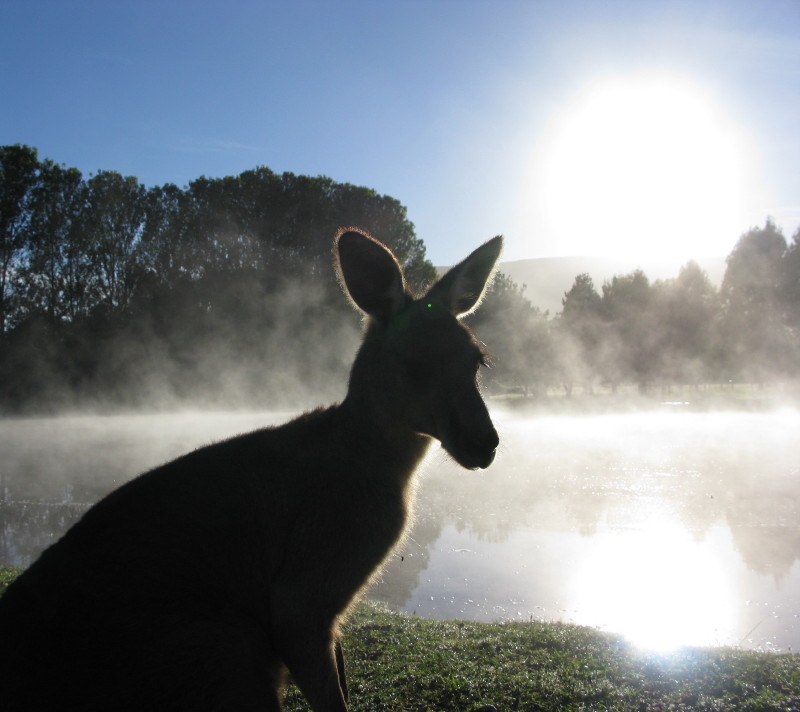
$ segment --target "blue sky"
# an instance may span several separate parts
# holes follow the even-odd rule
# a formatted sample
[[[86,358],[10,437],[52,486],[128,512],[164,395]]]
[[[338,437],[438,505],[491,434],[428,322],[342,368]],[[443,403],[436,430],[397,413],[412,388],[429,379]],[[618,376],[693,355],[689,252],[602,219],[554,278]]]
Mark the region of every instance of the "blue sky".
[[[36,147],[41,155],[85,172],[114,169],[151,186],[170,182],[183,186],[196,177],[233,175],[258,165],[368,186],[401,200],[435,264],[451,264],[472,247],[499,232],[507,236],[506,258],[608,253],[689,258],[728,253],[741,233],[772,215],[789,238],[800,222],[800,1],[601,2],[480,0],[262,1],[0,0],[0,144],[24,143]],[[597,98],[617,95],[610,121],[621,130],[595,131]],[[676,124],[690,126],[671,139],[688,150],[674,161],[646,144],[662,145]],[[638,112],[648,82],[674,88],[657,93],[651,112]],[[576,156],[563,145],[600,145],[610,149],[597,156],[590,147]],[[691,114],[692,98],[699,100],[697,132],[679,116]],[[662,120],[672,96],[678,118]],[[702,149],[724,136],[713,154]]]

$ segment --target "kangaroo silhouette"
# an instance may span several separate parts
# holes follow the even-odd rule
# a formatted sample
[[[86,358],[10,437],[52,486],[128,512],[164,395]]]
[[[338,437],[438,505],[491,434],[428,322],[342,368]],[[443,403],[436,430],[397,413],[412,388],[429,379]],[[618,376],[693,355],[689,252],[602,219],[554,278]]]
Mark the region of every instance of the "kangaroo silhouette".
[[[344,291],[365,315],[364,337],[352,367],[347,394],[341,403],[306,413],[281,426],[263,429],[204,447],[131,480],[99,501],[58,541],[21,574],[0,600],[0,706],[3,710],[146,711],[279,711],[287,669],[315,712],[346,712],[348,695],[338,624],[348,607],[402,536],[408,517],[414,472],[435,438],[463,468],[488,468],[499,440],[477,386],[476,375],[486,356],[460,318],[478,306],[500,253],[502,237],[490,240],[445,274],[420,300],[412,296],[394,254],[364,231],[343,228],[334,238],[334,263]]]

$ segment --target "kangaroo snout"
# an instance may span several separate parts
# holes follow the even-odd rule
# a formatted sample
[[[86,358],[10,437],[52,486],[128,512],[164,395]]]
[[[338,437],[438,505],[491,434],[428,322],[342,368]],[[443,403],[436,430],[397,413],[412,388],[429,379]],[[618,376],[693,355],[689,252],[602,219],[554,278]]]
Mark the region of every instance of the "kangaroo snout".
[[[487,429],[477,432],[465,432],[451,438],[443,438],[442,444],[446,451],[463,467],[471,470],[484,469],[490,466],[494,460],[499,442],[499,436],[491,423]]]
[[[476,468],[484,469],[490,466],[494,460],[496,455],[496,451],[499,444],[499,437],[493,426],[490,430],[478,436],[474,441]]]

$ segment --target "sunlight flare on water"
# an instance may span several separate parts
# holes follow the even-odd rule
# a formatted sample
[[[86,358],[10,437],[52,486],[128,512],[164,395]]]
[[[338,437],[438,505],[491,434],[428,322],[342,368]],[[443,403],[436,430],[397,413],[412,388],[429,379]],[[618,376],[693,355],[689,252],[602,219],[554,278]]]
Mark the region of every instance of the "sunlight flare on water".
[[[730,629],[734,620],[733,583],[718,555],[714,539],[725,538],[717,531],[707,534],[712,540],[703,545],[694,540],[680,523],[665,516],[656,518],[642,526],[635,536],[618,532],[598,534],[593,556],[576,567],[571,582],[572,607],[576,622],[599,627],[622,634],[637,646],[658,651],[667,651],[683,645],[704,646],[719,644],[721,633]]]

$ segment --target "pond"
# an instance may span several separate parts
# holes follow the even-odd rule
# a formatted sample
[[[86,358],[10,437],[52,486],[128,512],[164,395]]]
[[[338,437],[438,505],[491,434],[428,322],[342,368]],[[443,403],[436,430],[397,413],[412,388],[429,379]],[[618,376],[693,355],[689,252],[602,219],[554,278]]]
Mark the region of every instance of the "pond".
[[[699,413],[676,409],[613,415],[519,417],[501,412],[493,413],[502,441],[495,464],[486,471],[470,472],[460,469],[437,447],[428,458],[421,478],[414,525],[369,594],[396,608],[427,617],[485,620],[564,620],[623,634],[635,644],[662,651],[683,645],[727,645],[778,651],[800,648],[800,411]],[[0,420],[0,564],[26,565],[57,537],[98,497],[142,471],[210,441],[286,419],[289,414],[213,413]]]

